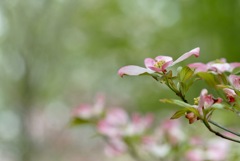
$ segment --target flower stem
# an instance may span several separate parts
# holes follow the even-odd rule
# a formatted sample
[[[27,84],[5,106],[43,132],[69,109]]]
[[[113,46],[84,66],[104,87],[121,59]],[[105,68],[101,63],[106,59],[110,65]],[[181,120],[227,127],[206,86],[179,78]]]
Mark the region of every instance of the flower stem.
[[[209,124],[208,122],[209,122],[214,125],[228,132],[240,137],[240,134],[239,134],[228,129],[218,124],[213,121],[210,120],[208,121],[205,119],[202,120],[204,124],[208,129],[208,130],[216,135],[225,139],[228,140],[235,142],[240,143],[240,141],[226,136],[212,129],[212,128]],[[188,102],[185,98],[184,96],[176,94],[183,100],[181,101],[184,101],[185,103],[189,103]]]
[[[221,125],[220,125],[217,123],[211,120],[208,121],[208,122],[216,126],[217,127],[226,131],[239,137],[240,137],[240,134],[232,131],[226,128]]]
[[[225,139],[228,140],[238,143],[240,143],[240,141],[226,136],[212,129],[212,127],[211,127],[206,119],[204,119],[202,120],[204,124],[208,129],[208,130],[216,135]]]

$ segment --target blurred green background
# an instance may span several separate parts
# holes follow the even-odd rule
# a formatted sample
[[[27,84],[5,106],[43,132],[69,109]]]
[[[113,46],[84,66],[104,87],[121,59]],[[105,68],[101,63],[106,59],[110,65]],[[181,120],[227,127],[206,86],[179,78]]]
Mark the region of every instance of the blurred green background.
[[[147,57],[154,57],[160,55],[169,55],[175,59],[184,53],[198,46],[202,49],[199,59],[192,58],[185,61],[181,65],[198,61],[207,62],[225,56],[229,62],[240,60],[240,50],[239,46],[240,38],[240,0],[200,0],[74,0],[0,0],[0,7],[0,143],[0,161],[71,161],[96,161],[101,155],[101,141],[97,139],[91,139],[91,130],[87,127],[83,130],[71,129],[66,126],[73,108],[84,102],[92,102],[96,92],[102,92],[106,94],[108,105],[125,107],[130,111],[153,112],[165,117],[171,116],[174,108],[159,102],[159,98],[177,97],[168,91],[166,87],[162,86],[148,77],[128,77],[120,78],[117,74],[117,70],[124,65],[135,64],[144,67],[143,60]],[[202,86],[196,85],[188,96],[198,95]],[[232,124],[235,119],[228,119],[227,124]],[[96,155],[91,155],[93,150]]]

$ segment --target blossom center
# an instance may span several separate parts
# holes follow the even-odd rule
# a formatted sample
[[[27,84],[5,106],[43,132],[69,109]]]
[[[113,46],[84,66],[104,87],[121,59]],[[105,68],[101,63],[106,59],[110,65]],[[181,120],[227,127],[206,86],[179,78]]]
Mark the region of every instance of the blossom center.
[[[219,64],[224,64],[226,62],[221,61],[223,60],[217,59],[214,61],[214,63]]]
[[[162,67],[166,62],[163,60],[159,61],[157,61],[154,65],[154,67],[161,68],[162,68]]]
[[[198,105],[199,103],[200,97],[196,97],[198,98],[194,98],[194,105]]]

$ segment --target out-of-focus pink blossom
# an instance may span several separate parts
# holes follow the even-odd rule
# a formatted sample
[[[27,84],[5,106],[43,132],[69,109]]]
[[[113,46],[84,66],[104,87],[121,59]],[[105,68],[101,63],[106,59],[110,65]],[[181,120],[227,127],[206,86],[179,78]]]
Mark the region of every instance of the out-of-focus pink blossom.
[[[108,139],[108,143],[105,147],[104,151],[107,156],[112,157],[121,155],[126,152],[128,148],[127,149],[127,145],[123,142],[121,138],[117,138],[117,137],[115,138],[111,138],[109,141]]]
[[[140,135],[144,133],[147,129],[149,129],[152,124],[153,120],[153,116],[152,114],[148,114],[145,116],[141,116],[140,114],[136,113],[132,115],[131,122],[130,121],[126,128],[126,135]]]
[[[173,61],[172,57],[166,56],[158,56],[154,59],[150,58],[146,58],[144,61],[146,68],[141,67],[133,65],[125,66],[119,69],[118,73],[121,77],[124,75],[134,75],[132,76],[140,75],[145,73],[149,73],[150,74],[156,72],[166,72],[166,69],[184,60],[193,55],[196,57],[198,57],[199,56],[200,48],[196,48],[184,54],[177,59],[178,60]]]
[[[208,64],[200,63],[194,63],[187,65],[191,68],[195,69],[195,72],[203,72],[212,71],[218,73],[228,72],[232,72],[235,68],[240,67],[240,63],[236,62],[232,63],[227,63],[225,58],[221,58],[221,59],[207,63]]]
[[[82,104],[78,107],[73,110],[73,113],[74,117],[78,117],[84,119],[89,119],[97,117],[101,117],[99,116],[103,113],[105,101],[105,97],[104,96],[99,94],[100,95],[97,95],[95,103],[93,105],[87,104]]]
[[[235,98],[236,94],[235,91],[229,88],[224,88],[223,90],[226,95],[227,99],[228,97],[228,102],[233,103],[231,102],[235,102]]]
[[[206,152],[206,156],[207,160],[216,161],[224,161],[228,158],[226,158],[228,153],[229,153],[230,146],[230,142],[223,139],[215,138],[217,139],[212,139],[208,142],[208,146]]]
[[[181,127],[180,124],[178,120],[168,120],[164,121],[161,127],[162,130],[169,142],[174,145],[184,140],[185,138],[185,136],[182,130],[181,131]]]
[[[170,145],[162,143],[159,143],[159,138],[155,137],[144,137],[142,140],[143,148],[148,152],[153,155],[157,157],[163,158],[164,157],[170,153],[170,147],[171,149]]]
[[[240,90],[240,76],[234,75],[230,75],[228,78],[230,83],[236,90]]]
[[[203,139],[198,136],[193,136],[195,137],[190,138],[190,144],[194,146],[199,146],[204,144]]]
[[[204,151],[201,149],[192,149],[194,150],[189,150],[186,154],[185,159],[186,157],[187,161],[204,161]]]
[[[112,108],[108,110],[104,119],[99,121],[97,125],[98,132],[101,134],[105,135],[109,137],[114,137],[118,136],[118,137],[123,135],[125,127],[127,126],[129,119],[127,113],[121,108]]]
[[[100,120],[97,126],[98,130],[100,134],[106,135],[110,137],[120,136],[125,137],[125,136],[142,135],[151,125],[153,120],[153,116],[151,115],[142,116],[138,114],[133,114],[132,118],[129,118],[127,114],[123,109],[119,108],[113,108],[108,110],[105,117],[103,120]]]

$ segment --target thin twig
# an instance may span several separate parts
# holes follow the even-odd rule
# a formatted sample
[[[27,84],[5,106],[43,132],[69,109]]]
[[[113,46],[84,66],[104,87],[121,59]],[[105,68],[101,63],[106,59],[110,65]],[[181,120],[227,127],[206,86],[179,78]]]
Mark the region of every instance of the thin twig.
[[[208,130],[216,135],[225,139],[228,140],[238,143],[240,143],[240,141],[226,136],[212,129],[213,128],[209,125],[208,121],[204,120],[202,120],[204,124],[208,129]]]
[[[226,128],[221,125],[220,125],[217,123],[211,120],[208,121],[208,122],[218,127],[219,128],[224,130],[230,133],[240,137],[240,134],[232,131]]]

